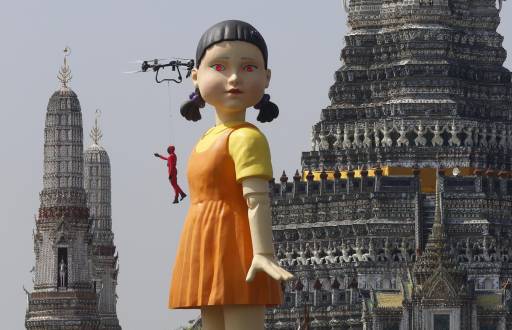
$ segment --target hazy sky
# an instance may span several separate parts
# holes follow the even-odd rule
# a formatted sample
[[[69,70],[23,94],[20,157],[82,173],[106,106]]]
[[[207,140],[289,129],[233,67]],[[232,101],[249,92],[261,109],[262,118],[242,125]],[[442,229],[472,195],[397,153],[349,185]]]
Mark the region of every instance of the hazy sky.
[[[319,119],[319,111],[329,103],[327,93],[335,71],[340,65],[339,56],[346,30],[346,17],[341,0],[302,1],[292,0],[260,0],[251,2],[239,0],[135,1],[3,1],[0,16],[0,107],[2,116],[0,134],[2,155],[0,165],[0,281],[2,288],[0,299],[0,328],[12,330],[23,329],[27,302],[22,286],[32,289],[30,270],[34,264],[32,233],[42,187],[43,140],[44,121],[48,99],[58,87],[56,75],[62,62],[62,50],[66,44],[73,49],[69,62],[74,77],[70,84],[80,99],[84,121],[84,146],[92,144],[88,135],[94,120],[94,110],[100,108],[103,113],[100,123],[104,134],[102,144],[110,155],[112,171],[112,209],[115,240],[120,256],[118,316],[124,330],[173,329],[198,315],[197,311],[167,310],[167,301],[171,268],[188,201],[174,206],[164,163],[153,157],[154,152],[164,153],[167,145],[172,142],[177,148],[180,185],[188,191],[185,175],[186,159],[198,137],[213,124],[212,109],[203,109],[203,119],[198,123],[186,122],[179,114],[179,105],[193,89],[190,81],[170,86],[170,103],[167,85],[156,85],[152,73],[127,75],[121,72],[137,69],[132,60],[168,57],[193,57],[198,39],[208,26],[225,19],[241,19],[250,22],[262,33],[269,47],[269,66],[272,70],[272,80],[268,92],[280,108],[280,117],[271,124],[258,124],[270,140],[275,178],[285,169],[289,174],[299,167],[301,151],[310,150],[310,126]],[[505,35],[505,49],[512,49],[512,23],[504,22],[499,30]],[[511,14],[510,4],[505,3],[502,18]],[[255,122],[255,112],[249,111],[249,120]]]

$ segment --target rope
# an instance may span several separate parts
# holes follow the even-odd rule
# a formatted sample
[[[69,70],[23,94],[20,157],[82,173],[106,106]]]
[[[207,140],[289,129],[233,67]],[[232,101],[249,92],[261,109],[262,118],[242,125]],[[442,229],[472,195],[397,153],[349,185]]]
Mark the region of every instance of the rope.
[[[169,134],[170,144],[174,145],[174,137],[175,137],[173,121],[172,105],[171,90],[170,85],[170,81],[167,81],[167,91],[168,95],[169,119]]]

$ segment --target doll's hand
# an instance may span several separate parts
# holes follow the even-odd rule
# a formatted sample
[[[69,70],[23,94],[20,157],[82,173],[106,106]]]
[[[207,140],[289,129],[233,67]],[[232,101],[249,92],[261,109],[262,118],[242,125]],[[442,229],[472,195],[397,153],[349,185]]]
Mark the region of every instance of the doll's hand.
[[[262,271],[266,273],[274,279],[281,281],[285,281],[293,279],[294,277],[293,275],[278,265],[275,260],[273,254],[255,254],[253,258],[252,263],[248,271],[246,278],[246,282],[252,282],[255,276],[258,271]]]
[[[161,156],[157,153],[154,153],[155,158],[156,157],[157,157]]]

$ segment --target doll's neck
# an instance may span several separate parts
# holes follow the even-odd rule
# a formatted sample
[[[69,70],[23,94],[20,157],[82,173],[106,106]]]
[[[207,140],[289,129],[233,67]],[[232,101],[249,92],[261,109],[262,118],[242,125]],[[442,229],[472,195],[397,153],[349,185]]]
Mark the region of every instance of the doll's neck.
[[[234,122],[243,122],[245,121],[246,109],[238,111],[219,111],[217,108],[215,114],[216,125],[227,124],[225,123]]]

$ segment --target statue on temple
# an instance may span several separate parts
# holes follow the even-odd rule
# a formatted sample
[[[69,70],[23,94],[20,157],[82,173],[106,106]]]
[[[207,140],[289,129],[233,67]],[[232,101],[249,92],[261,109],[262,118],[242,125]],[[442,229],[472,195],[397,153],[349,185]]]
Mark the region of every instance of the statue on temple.
[[[487,128],[484,126],[482,130],[481,134],[479,134],[478,146],[479,145],[481,147],[486,147],[488,146],[487,137]],[[477,131],[478,133],[478,130]]]
[[[488,145],[490,148],[494,148],[497,147],[497,129],[495,124],[493,124],[491,130],[490,134],[489,135]]]
[[[283,264],[286,260],[286,252],[282,244],[280,244],[277,250],[276,257],[279,262],[280,265],[284,265]]]
[[[452,124],[449,130],[448,130],[451,136],[448,142],[450,146],[460,146],[461,142],[457,135],[457,134],[461,132],[462,128],[458,130],[456,126],[455,121],[452,121]]]
[[[490,262],[495,261],[495,253],[492,252],[490,243],[488,241],[487,236],[484,236],[483,242],[482,245],[482,257],[483,261]]]
[[[374,240],[370,239],[368,250],[368,252],[364,254],[363,255],[363,261],[375,261],[376,259],[376,254],[373,241]]]
[[[444,129],[444,127],[441,129],[439,125],[439,122],[437,121],[434,127],[434,131],[433,133],[434,135],[432,139],[432,145],[435,146],[442,146],[443,144],[443,139],[441,135],[443,133]]]
[[[366,148],[371,148],[372,144],[372,141],[370,137],[370,132],[368,128],[368,124],[365,122],[364,128],[363,141],[363,146]]]
[[[403,261],[401,253],[400,245],[399,240],[395,240],[391,250],[392,257],[392,261],[396,261],[400,262]]]
[[[503,243],[502,248],[503,246],[503,251],[501,254],[501,260],[504,261],[512,261],[512,245],[510,240],[507,240]]]
[[[318,148],[320,150],[328,150],[329,148],[329,143],[327,139],[328,135],[329,135],[323,126],[322,124],[319,135],[320,141]]]
[[[349,130],[347,125],[345,124],[344,128],[343,139],[343,145],[342,143],[343,149],[349,150],[352,146],[352,144],[349,135]]]
[[[67,266],[62,258],[59,264],[59,273],[60,287],[66,287],[67,270]]]
[[[355,245],[353,248],[355,252],[352,256],[352,259],[355,261],[363,261],[363,256],[362,249],[363,249],[360,243],[359,237],[358,239],[357,237]]]
[[[336,257],[336,247],[330,242],[329,242],[327,250],[327,256],[324,257],[325,263],[332,264],[337,263],[339,259],[337,255]]]
[[[387,129],[387,125],[385,121],[383,127],[381,130],[383,137],[381,141],[382,145],[384,146],[391,147],[393,143],[392,139],[391,139],[390,135],[393,130],[393,127]]]
[[[311,150],[313,151],[317,151],[318,145],[317,141],[319,140],[318,133],[315,126],[312,127],[311,140]]]
[[[403,238],[401,242],[400,249],[400,261],[410,262],[410,258],[408,250],[408,244],[405,238]]]
[[[291,248],[289,244],[287,244],[287,248],[285,253],[286,257],[286,259],[284,263],[289,266],[291,266],[295,265],[296,261],[294,260],[295,256],[295,253],[292,247]]]
[[[378,126],[377,122],[374,122],[374,126],[373,128],[374,132],[373,137],[374,135],[374,139],[375,147],[379,147],[380,145],[380,138],[379,133],[380,135],[380,130]]]
[[[354,136],[353,143],[352,143],[354,148],[360,148],[364,145],[363,144],[360,138],[360,133],[359,129],[357,125],[354,125]]]
[[[501,245],[498,241],[496,241],[491,244],[491,257],[493,260],[494,261],[500,261],[502,260]]]
[[[309,259],[311,264],[318,264],[316,265],[322,264],[322,251],[321,246],[320,246],[315,242],[314,244],[311,258]]]
[[[333,143],[333,147],[336,149],[341,149],[343,145],[342,146],[343,141],[343,137],[341,127],[339,123],[338,124],[336,127],[336,133],[334,134],[335,138],[335,142]]]
[[[406,135],[407,131],[404,124],[404,121],[402,120],[400,127],[398,131],[399,132],[399,136],[397,140],[397,146],[403,146],[401,145],[407,146],[409,145],[409,141]]]
[[[349,255],[349,250],[346,243],[344,242],[342,242],[341,249],[342,254],[339,259],[340,261],[341,262],[348,263],[352,261],[352,256]]]
[[[309,249],[309,243],[306,243],[306,249],[303,248],[302,244],[300,245],[297,258],[296,260],[297,264],[301,265],[305,265],[309,264],[309,260],[307,252]]]
[[[417,136],[414,141],[416,146],[426,146],[427,140],[424,136],[426,134],[426,130],[422,124],[421,120],[420,120],[418,125],[418,129],[414,128],[414,132],[418,135]]]
[[[505,126],[504,126],[501,131],[501,134],[498,136],[500,137],[499,144],[499,148],[503,150],[506,150],[507,148],[507,130]]]
[[[472,132],[472,128],[470,127],[466,128],[464,128],[462,129],[466,136],[464,142],[464,146],[468,147],[472,147],[474,144],[473,138],[472,137],[473,133]]]
[[[483,255],[483,251],[484,249],[482,245],[477,241],[473,244],[473,250],[477,252],[476,253],[474,256],[474,261],[478,262],[482,262],[486,260],[485,259]]]

